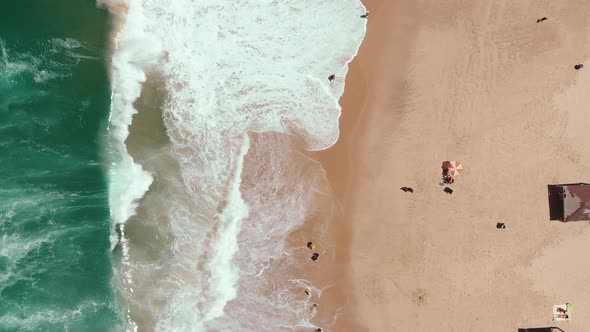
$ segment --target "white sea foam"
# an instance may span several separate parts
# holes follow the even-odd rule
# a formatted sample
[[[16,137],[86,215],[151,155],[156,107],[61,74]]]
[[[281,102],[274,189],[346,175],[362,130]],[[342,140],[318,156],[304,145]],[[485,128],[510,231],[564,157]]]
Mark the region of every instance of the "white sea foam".
[[[142,22],[143,14],[126,17],[125,29],[119,31],[116,37],[116,42],[126,46],[118,47],[112,58],[112,83],[111,110],[109,118],[110,149],[113,153],[111,157],[109,172],[109,201],[112,224],[111,231],[111,251],[121,240],[123,264],[130,264],[129,249],[125,241],[125,222],[134,215],[140,198],[146,193],[153,181],[152,176],[133,160],[132,156],[128,152],[125,142],[129,134],[129,130],[133,117],[137,112],[133,104],[141,94],[142,85],[146,79],[146,71],[155,64],[160,53],[157,42],[141,29],[145,26]],[[133,293],[133,276],[128,272],[122,272],[121,281],[128,293]],[[129,331],[136,331],[137,328],[128,313],[127,318]],[[115,234],[116,225],[120,225],[120,238]],[[141,13],[141,7],[134,9]]]
[[[214,297],[214,301],[208,304],[208,308],[207,312],[203,318],[205,322],[222,316],[225,304],[236,297],[236,286],[238,279],[238,272],[233,262],[234,256],[238,250],[238,245],[237,240],[242,220],[248,216],[248,207],[242,198],[240,189],[244,159],[250,145],[248,136],[245,136],[243,145],[240,150],[235,167],[230,182],[228,190],[227,204],[223,210],[219,215],[220,221],[220,228],[217,233],[217,238],[214,239],[213,256],[207,265],[211,275],[209,281]]]
[[[138,165],[128,153],[125,142],[129,134],[129,129],[133,116],[137,112],[133,104],[140,95],[142,86],[146,79],[146,71],[151,65],[155,64],[161,51],[158,47],[158,41],[151,37],[149,33],[143,31],[144,24],[142,14],[128,16],[124,28],[117,36],[117,42],[126,46],[118,48],[112,59],[113,78],[112,83],[111,111],[109,121],[109,130],[112,140],[111,148],[116,152],[110,168],[110,181],[109,196],[112,220],[116,223],[123,223],[134,214],[137,202],[148,189],[152,181],[152,177]],[[132,9],[141,13],[141,6]]]
[[[135,109],[132,104],[140,94],[147,70],[157,70],[167,89],[167,99],[162,111],[174,155],[180,169],[178,190],[157,211],[166,215],[167,227],[159,233],[171,237],[171,245],[159,252],[161,258],[142,258],[140,245],[128,243],[123,250],[122,280],[133,317],[144,317],[144,325],[159,331],[232,331],[275,330],[279,327],[313,326],[305,306],[309,299],[297,299],[292,295],[295,288],[304,287],[320,294],[319,290],[303,280],[284,278],[292,260],[285,245],[286,236],[309,216],[313,200],[325,190],[324,173],[318,164],[295,152],[294,136],[309,150],[320,150],[332,146],[338,138],[339,99],[343,92],[348,65],[357,52],[365,32],[365,21],[358,17],[366,11],[359,0],[180,0],[172,2],[157,0],[128,0],[124,5],[127,15],[115,42],[116,49],[113,59],[113,109],[110,121],[114,147],[119,158],[111,167],[111,210],[114,223],[122,223],[134,213],[138,200],[148,190],[153,178],[131,158],[124,145]],[[337,74],[334,82],[327,81],[330,74]]]

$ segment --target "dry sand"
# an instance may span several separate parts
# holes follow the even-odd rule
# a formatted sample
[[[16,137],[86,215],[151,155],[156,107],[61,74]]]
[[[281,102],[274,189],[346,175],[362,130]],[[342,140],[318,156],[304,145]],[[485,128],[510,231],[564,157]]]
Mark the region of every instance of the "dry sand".
[[[541,0],[499,1],[435,0],[363,0],[371,12],[366,39],[351,68],[342,102],[341,138],[335,147],[318,155],[342,205],[336,254],[340,270],[347,272],[348,286],[339,286],[349,307],[334,331],[463,331],[494,332],[555,325],[567,332],[590,332],[590,262],[585,256],[590,250],[590,225],[586,222],[564,224],[548,221],[547,184],[590,181],[590,31],[590,2],[583,0],[553,1]],[[453,195],[446,195],[438,184],[443,160],[458,160],[464,163],[466,171],[455,180]],[[551,305],[566,302],[574,304],[572,323],[551,323]],[[573,65],[587,60],[587,68],[575,72]],[[402,186],[414,187],[414,195],[398,190]],[[495,229],[496,222],[506,222],[506,230]],[[536,19],[545,15],[550,19],[537,25]],[[350,327],[352,317],[361,327]]]

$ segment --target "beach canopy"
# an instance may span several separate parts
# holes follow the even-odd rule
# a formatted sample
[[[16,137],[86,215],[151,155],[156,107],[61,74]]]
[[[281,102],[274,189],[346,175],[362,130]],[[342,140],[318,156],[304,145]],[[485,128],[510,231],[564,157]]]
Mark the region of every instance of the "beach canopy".
[[[590,183],[572,183],[566,184],[548,185],[550,220],[558,220],[564,222],[587,220],[590,220]]]
[[[456,176],[463,172],[463,166],[460,162],[456,161],[446,161],[444,162],[443,163],[443,170],[447,170],[450,175],[452,176]]]

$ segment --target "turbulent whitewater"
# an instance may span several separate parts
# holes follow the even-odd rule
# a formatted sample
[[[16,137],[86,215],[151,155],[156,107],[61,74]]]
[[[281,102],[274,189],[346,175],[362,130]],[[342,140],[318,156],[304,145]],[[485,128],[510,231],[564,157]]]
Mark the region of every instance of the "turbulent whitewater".
[[[113,37],[114,49],[112,60],[112,107],[110,121],[110,201],[113,226],[112,245],[121,258],[117,268],[122,298],[126,301],[127,330],[185,331],[271,331],[318,326],[307,313],[307,300],[292,295],[295,287],[315,288],[289,269],[296,262],[290,258],[286,237],[310,216],[316,194],[325,189],[322,167],[297,151],[302,147],[311,151],[329,148],[338,140],[339,99],[343,92],[348,64],[356,54],[365,33],[364,7],[359,0],[156,0],[130,0],[109,2],[112,11],[122,19]],[[337,75],[334,81],[327,80],[331,74]]]

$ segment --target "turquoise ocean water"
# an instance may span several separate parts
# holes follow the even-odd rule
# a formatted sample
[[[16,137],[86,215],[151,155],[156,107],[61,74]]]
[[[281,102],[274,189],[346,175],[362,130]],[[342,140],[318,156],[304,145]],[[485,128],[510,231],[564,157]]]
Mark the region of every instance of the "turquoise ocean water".
[[[110,105],[110,90],[105,59],[108,53],[109,16],[106,10],[97,8],[95,0],[21,0],[2,3],[0,14],[0,331],[115,331],[121,320],[112,283],[113,275],[109,239],[109,212],[106,180],[101,158],[101,137],[104,133]]]

